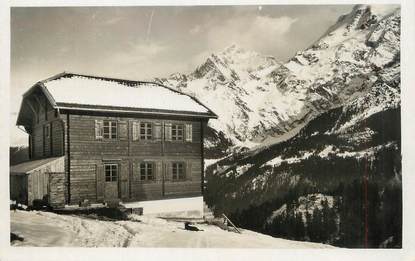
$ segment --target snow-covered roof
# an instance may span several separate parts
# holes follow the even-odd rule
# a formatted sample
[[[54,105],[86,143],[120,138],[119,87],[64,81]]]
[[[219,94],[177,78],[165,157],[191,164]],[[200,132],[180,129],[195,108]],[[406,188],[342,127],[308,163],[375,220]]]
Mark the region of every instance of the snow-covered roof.
[[[64,158],[62,157],[51,157],[53,158],[48,158],[36,160],[27,161],[13,166],[10,166],[10,174],[14,175],[18,175],[29,174],[41,168],[44,168],[51,163],[55,161]]]
[[[190,96],[157,83],[126,80],[77,74],[69,73],[63,73],[39,82],[46,95],[54,106],[61,109],[68,109],[97,110],[123,112],[137,111],[142,112],[193,115],[198,115],[213,118],[217,116],[196,99]]]

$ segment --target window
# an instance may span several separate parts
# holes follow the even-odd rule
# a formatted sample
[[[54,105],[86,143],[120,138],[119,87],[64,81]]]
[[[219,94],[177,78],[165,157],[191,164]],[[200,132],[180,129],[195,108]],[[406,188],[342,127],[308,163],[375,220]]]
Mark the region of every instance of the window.
[[[45,115],[45,120],[48,121],[48,107],[47,103],[45,103],[45,107],[44,111]]]
[[[49,138],[50,136],[50,126],[48,123],[47,126],[46,124],[44,128],[45,132],[45,138]]]
[[[118,173],[118,165],[116,164],[104,164],[105,172],[105,180],[106,182],[110,182],[117,181]]]
[[[172,124],[172,129],[171,134],[172,140],[181,141],[183,140],[183,125],[181,124]]]
[[[116,121],[112,121],[104,120],[103,123],[103,138],[106,139],[117,139],[117,123]]]
[[[142,122],[144,123],[140,123],[140,139],[144,140],[148,140],[152,139],[152,124],[150,123]]]
[[[140,166],[140,180],[144,181],[145,180],[154,180],[154,164],[152,163],[141,163]]]
[[[185,176],[184,163],[178,162],[174,162],[176,163],[172,163],[172,179],[175,180],[180,180],[185,179]]]
[[[186,127],[185,130],[185,138],[186,142],[192,142],[192,124],[186,124],[185,127]]]

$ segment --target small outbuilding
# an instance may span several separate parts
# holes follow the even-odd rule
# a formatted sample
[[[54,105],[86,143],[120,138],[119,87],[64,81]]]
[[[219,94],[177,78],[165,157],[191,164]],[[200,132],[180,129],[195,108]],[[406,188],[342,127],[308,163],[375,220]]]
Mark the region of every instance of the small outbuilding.
[[[59,157],[54,157],[30,161],[26,162],[10,167],[10,185],[11,199],[24,204],[31,206],[35,200],[43,200],[51,206],[63,206],[65,202],[64,191],[65,174],[64,161],[64,156]]]

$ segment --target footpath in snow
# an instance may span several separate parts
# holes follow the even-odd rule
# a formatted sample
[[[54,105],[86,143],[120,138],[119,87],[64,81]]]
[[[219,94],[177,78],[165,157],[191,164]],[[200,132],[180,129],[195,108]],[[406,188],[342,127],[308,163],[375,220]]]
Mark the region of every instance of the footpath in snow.
[[[151,217],[131,215],[129,221],[105,221],[70,215],[61,215],[48,212],[11,210],[11,232],[23,237],[25,241],[13,241],[11,246],[57,246],[80,247],[175,247],[186,248],[190,247],[197,248],[313,248],[334,248],[329,245],[280,239],[243,229],[241,234],[225,231],[214,225],[202,224],[196,224],[198,228],[204,230],[196,232],[184,230],[183,222],[172,221]]]

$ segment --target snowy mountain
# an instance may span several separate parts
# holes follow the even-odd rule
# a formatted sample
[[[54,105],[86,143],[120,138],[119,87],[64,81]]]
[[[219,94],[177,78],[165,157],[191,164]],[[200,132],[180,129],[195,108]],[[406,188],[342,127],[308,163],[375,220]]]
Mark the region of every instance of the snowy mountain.
[[[282,141],[293,136],[309,121],[321,113],[361,96],[366,95],[382,73],[378,71],[399,57],[400,31],[400,10],[395,6],[366,6],[358,5],[350,13],[343,16],[318,40],[310,47],[298,53],[286,63],[280,64],[275,58],[244,50],[234,45],[217,54],[213,54],[193,72],[187,75],[175,74],[170,77],[157,80],[164,84],[195,96],[219,115],[219,119],[211,121],[209,125],[217,135],[208,139],[208,147],[216,146],[227,139],[233,146],[246,147],[250,148]]]
[[[298,53],[294,58],[271,73],[281,91],[285,89],[285,95],[304,97],[300,111],[291,126],[305,124],[293,136],[285,140],[231,155],[209,166],[206,172],[208,184],[205,199],[215,211],[228,213],[241,226],[261,231],[269,218],[286,204],[299,201],[303,197],[318,193],[338,198],[337,213],[344,221],[329,238],[341,246],[358,247],[367,246],[378,247],[387,241],[390,246],[399,246],[401,242],[400,225],[401,179],[400,92],[400,11],[391,5],[383,8],[375,6],[356,6],[350,14],[340,17],[339,21],[310,48]],[[372,216],[378,226],[369,231],[372,238],[363,242],[362,204],[375,205],[370,211],[377,211],[379,215]],[[369,190],[373,192],[373,200],[363,201]],[[393,222],[393,230],[378,227]],[[281,235],[281,231],[273,227],[271,234]],[[353,227],[345,228],[349,221],[358,224]],[[354,207],[357,213],[355,217],[348,214]],[[285,231],[289,239],[292,231]],[[350,230],[350,236],[346,233],[342,229]]]
[[[211,55],[189,75],[177,74],[172,75],[167,79],[157,79],[164,84],[196,97],[219,115],[219,119],[210,121],[209,125],[214,133],[208,137],[207,148],[223,144],[227,139],[230,144],[244,147],[253,145],[257,136],[267,131],[274,131],[285,132],[277,125],[280,121],[276,107],[274,107],[268,96],[281,97],[281,94],[267,76],[281,65],[275,58],[261,55],[255,52],[245,50],[233,44],[220,53]],[[217,138],[222,135],[222,139]]]

